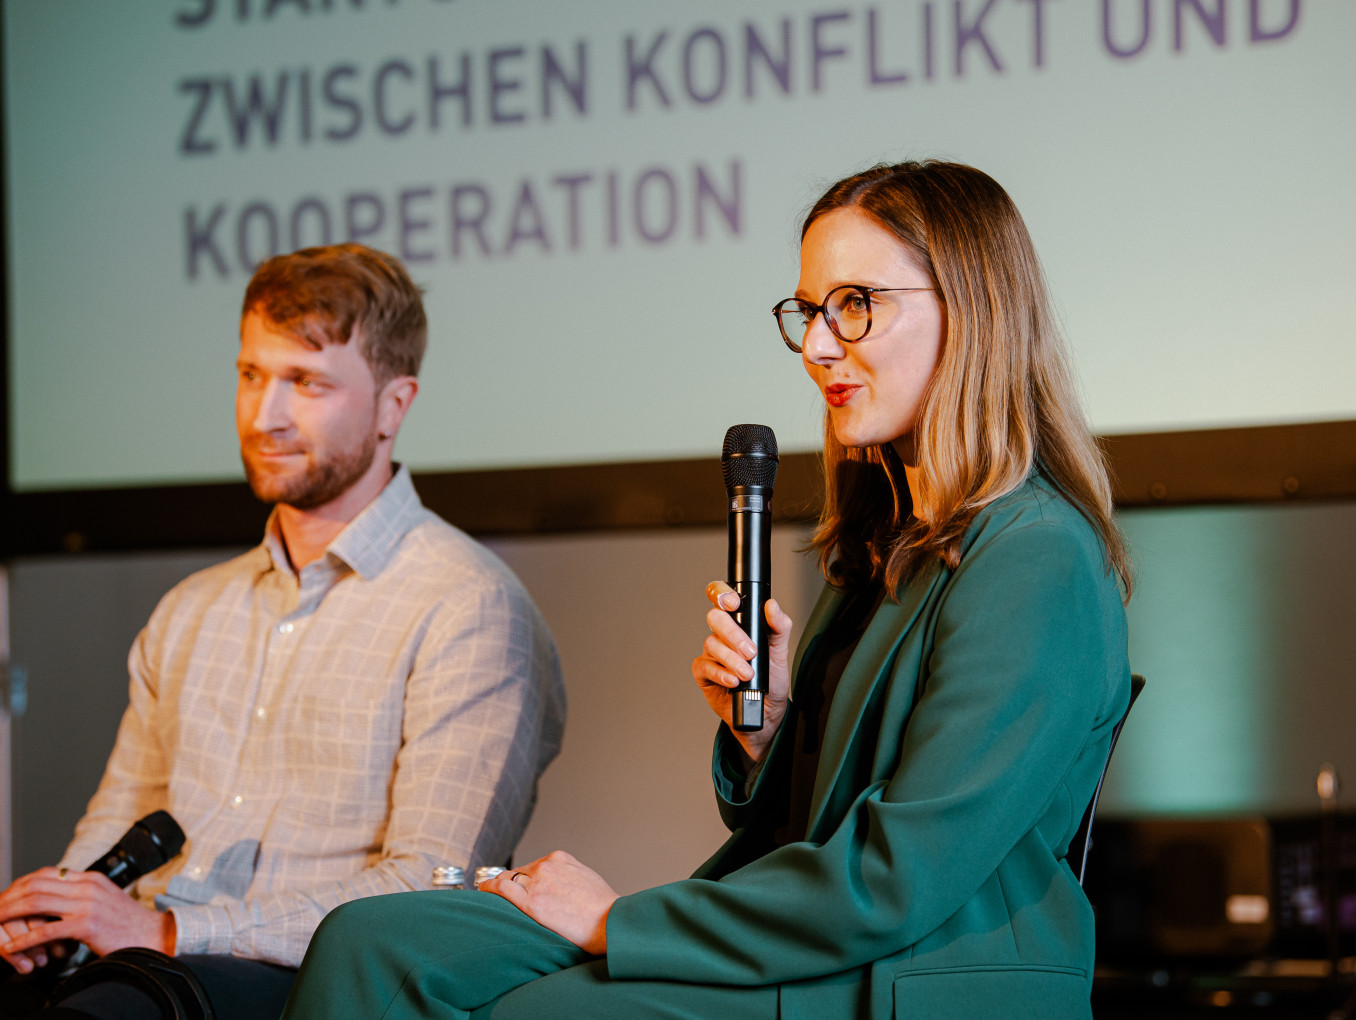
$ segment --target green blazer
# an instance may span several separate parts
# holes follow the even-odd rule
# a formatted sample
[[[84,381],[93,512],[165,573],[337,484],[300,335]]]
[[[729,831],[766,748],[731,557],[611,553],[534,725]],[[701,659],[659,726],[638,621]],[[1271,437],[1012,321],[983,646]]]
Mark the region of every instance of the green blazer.
[[[1088,1017],[1094,949],[1092,910],[1064,858],[1105,762],[1113,726],[1128,705],[1129,674],[1125,612],[1103,548],[1088,522],[1042,478],[1036,477],[976,516],[955,571],[936,563],[878,609],[844,671],[832,705],[815,783],[808,840],[775,849],[770,839],[784,801],[791,741],[784,726],[748,795],[728,730],[717,736],[714,776],[720,809],[733,835],[693,877],[618,899],[607,920],[609,975],[740,986],[777,984],[782,1018],[932,1018],[994,1016]],[[796,654],[796,670],[841,603],[842,593],[827,587],[810,617]]]

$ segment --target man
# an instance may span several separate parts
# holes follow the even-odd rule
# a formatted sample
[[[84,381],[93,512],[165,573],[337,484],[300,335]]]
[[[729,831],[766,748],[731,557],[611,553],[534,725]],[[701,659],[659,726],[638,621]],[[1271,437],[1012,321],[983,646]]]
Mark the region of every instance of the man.
[[[419,293],[398,261],[359,244],[306,249],[264,262],[247,288],[242,317],[235,416],[246,475],[256,496],[275,504],[261,547],[192,576],[165,596],[130,652],[130,700],[105,775],[61,863],[20,878],[0,895],[0,954],[24,975],[53,962],[74,939],[101,955],[136,945],[179,956],[201,980],[220,1018],[277,1016],[314,928],[331,908],[358,897],[429,887],[433,866],[504,863],[526,824],[540,773],[559,749],[565,698],[555,648],[542,618],[514,576],[492,554],[421,506],[406,470],[390,460],[396,434],[414,399],[427,328]],[[123,893],[102,875],[85,871],[141,816],[166,808],[189,835],[183,853]],[[123,1015],[106,998],[140,994],[104,984],[62,1004],[90,1016]]]

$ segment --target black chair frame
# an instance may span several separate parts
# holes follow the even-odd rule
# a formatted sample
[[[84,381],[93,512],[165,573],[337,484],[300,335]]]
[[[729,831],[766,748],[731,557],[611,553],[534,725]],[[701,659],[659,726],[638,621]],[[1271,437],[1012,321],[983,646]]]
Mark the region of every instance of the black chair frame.
[[[1145,685],[1145,678],[1141,675],[1132,673],[1130,700],[1124,713],[1113,729],[1105,763],[1090,802],[1070,843],[1066,858],[1080,885],[1084,882],[1088,857],[1092,844],[1091,831],[1094,817],[1105,776],[1122,729],[1129,714]]]
[[[62,981],[53,992],[48,1007],[59,1007],[63,1001],[80,991],[97,984],[108,982],[125,984],[137,989],[154,1001],[166,1020],[214,1020],[214,1013],[206,992],[196,975],[179,960],[146,948],[132,947],[118,950],[84,965]],[[58,1013],[74,1013],[70,1009]]]

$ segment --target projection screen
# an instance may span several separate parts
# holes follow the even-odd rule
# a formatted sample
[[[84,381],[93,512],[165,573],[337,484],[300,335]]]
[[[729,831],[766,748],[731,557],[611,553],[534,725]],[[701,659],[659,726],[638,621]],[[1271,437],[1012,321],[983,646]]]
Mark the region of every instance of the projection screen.
[[[432,332],[419,398],[396,452],[417,471],[663,460],[715,454],[726,424],[750,420],[773,425],[786,450],[812,450],[820,432],[819,399],[778,337],[769,308],[796,288],[798,219],[827,181],[875,162],[939,156],[979,165],[1005,185],[1023,211],[1042,256],[1096,430],[1106,434],[1356,418],[1356,352],[1351,327],[1356,161],[1356,4],[1285,0],[904,0],[868,4],[749,0],[671,4],[586,0],[191,0],[129,4],[94,0],[9,0],[4,7],[10,489],[19,492],[239,479],[232,419],[236,334],[242,289],[259,259],[304,245],[357,239],[400,255],[425,291]]]

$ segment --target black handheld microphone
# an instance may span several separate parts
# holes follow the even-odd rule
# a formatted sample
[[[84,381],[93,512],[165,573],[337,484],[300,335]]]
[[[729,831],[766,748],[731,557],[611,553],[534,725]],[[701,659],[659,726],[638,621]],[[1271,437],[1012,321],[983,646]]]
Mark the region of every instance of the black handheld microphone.
[[[157,810],[135,822],[124,835],[105,855],[88,867],[86,871],[104,874],[119,888],[125,888],[138,878],[158,868],[178,854],[186,841],[184,831],[167,811]],[[68,976],[94,957],[87,945],[80,944],[60,966],[60,976]]]
[[[184,832],[168,812],[159,809],[137,821],[105,855],[86,870],[105,874],[118,888],[125,888],[138,878],[158,868],[180,852],[186,840]]]
[[[728,582],[742,600],[734,618],[758,648],[752,664],[755,675],[732,690],[732,723],[734,730],[755,731],[763,727],[763,699],[768,690],[769,634],[764,607],[770,596],[770,560],[771,504],[778,466],[778,448],[773,430],[761,424],[731,425],[724,438],[721,462],[728,500]]]

